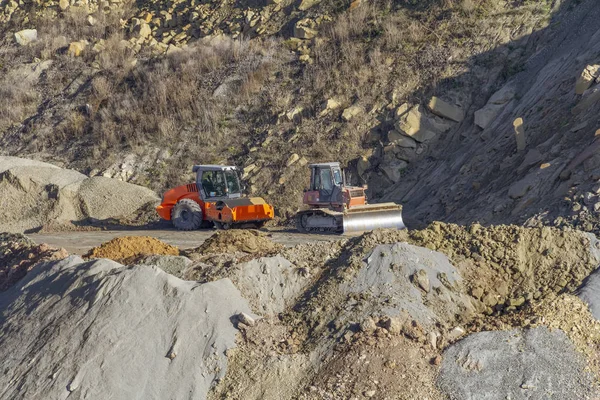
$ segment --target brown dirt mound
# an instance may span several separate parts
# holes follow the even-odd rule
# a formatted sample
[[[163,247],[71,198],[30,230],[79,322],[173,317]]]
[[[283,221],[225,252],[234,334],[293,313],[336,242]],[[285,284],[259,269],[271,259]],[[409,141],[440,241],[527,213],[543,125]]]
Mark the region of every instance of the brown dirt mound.
[[[484,227],[476,224],[467,227],[451,224],[435,223],[423,230],[409,232],[411,243],[445,253],[460,271],[466,282],[470,283],[472,295],[485,303],[489,311],[505,309],[511,310],[533,300],[538,300],[563,290],[571,291],[577,288],[585,278],[598,266],[590,253],[590,239],[583,232],[568,229],[544,228],[525,228],[513,225]]]
[[[143,256],[152,255],[173,255],[178,256],[180,252],[178,248],[167,244],[155,238],[147,236],[127,236],[116,238],[90,250],[83,258],[106,258],[126,264],[127,264]]]
[[[273,255],[283,249],[282,245],[275,243],[269,239],[268,234],[257,230],[228,230],[226,231],[218,231],[204,242],[201,246],[193,251],[195,253],[206,254],[243,252],[245,253],[265,255]]]
[[[6,290],[12,286],[21,279],[37,264],[44,261],[59,260],[67,257],[69,253],[64,249],[59,249],[53,248],[45,244],[38,245],[25,236],[20,234],[0,233],[0,291]]]

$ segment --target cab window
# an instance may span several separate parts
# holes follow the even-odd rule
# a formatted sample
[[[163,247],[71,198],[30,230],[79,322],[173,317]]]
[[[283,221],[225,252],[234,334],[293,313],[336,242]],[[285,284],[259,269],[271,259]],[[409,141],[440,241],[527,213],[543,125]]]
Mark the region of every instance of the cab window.
[[[235,171],[225,171],[225,177],[227,185],[229,195],[235,194],[239,194],[241,192],[238,177]]]
[[[201,180],[203,192],[207,198],[218,197],[224,197],[226,194],[225,187],[225,182],[222,171],[203,171]]]
[[[337,186],[342,186],[343,184],[343,179],[342,174],[340,169],[337,168],[333,170],[333,172],[334,184]]]
[[[320,169],[320,189],[327,191],[333,190],[331,169],[327,168],[322,168],[324,169]]]

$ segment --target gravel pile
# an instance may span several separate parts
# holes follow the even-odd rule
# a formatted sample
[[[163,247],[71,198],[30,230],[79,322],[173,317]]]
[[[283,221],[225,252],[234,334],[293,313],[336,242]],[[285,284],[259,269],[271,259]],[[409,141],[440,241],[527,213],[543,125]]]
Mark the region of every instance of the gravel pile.
[[[473,334],[451,346],[444,352],[439,379],[439,385],[450,398],[463,400],[548,399],[574,400],[591,399],[596,393],[590,376],[585,371],[585,361],[581,354],[577,353],[565,333],[559,330],[551,331],[544,327],[525,330],[482,332]]]
[[[59,168],[50,164],[20,158],[0,156],[0,230],[18,233],[38,229],[52,224],[101,220],[130,216],[149,203],[156,203],[160,199],[149,189],[116,180],[100,177],[90,178],[76,171]]]
[[[247,303],[228,279],[204,284],[182,281],[154,267],[126,267],[109,260],[98,260],[85,263],[82,259],[72,256],[62,261],[38,265],[19,283],[0,295],[0,364],[4,372],[0,377],[0,398],[17,400],[74,399],[116,399],[181,400],[205,398],[211,386],[225,375],[227,364],[226,352],[235,346],[235,317],[242,312],[250,313]]]

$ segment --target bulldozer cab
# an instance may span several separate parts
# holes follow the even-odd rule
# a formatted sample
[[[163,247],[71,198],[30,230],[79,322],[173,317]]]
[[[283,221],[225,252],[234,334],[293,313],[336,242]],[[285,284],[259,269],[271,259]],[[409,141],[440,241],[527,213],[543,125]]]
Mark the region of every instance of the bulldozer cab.
[[[310,191],[318,191],[319,195],[318,197],[320,203],[342,203],[342,192],[344,185],[343,173],[340,167],[339,163],[325,163],[323,164],[312,164],[308,166],[311,168],[311,182]]]
[[[236,167],[230,166],[200,165],[194,166],[193,170],[197,175],[196,181],[200,197],[204,200],[230,199],[242,197],[242,189]]]

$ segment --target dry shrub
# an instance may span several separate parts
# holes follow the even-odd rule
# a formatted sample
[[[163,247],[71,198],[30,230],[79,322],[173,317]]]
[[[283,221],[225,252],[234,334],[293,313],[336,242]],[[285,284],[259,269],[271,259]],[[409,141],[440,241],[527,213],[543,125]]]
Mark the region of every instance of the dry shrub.
[[[34,112],[39,101],[40,97],[39,93],[33,88],[30,81],[23,79],[15,79],[10,75],[0,78],[0,131],[14,123],[20,122]]]
[[[257,101],[274,69],[279,68],[276,42],[257,42],[251,44],[247,41],[222,38],[214,38],[197,42],[164,57],[139,62],[134,66],[124,65],[114,71],[107,69],[92,80],[91,103],[95,111],[88,140],[104,149],[111,149],[127,146],[133,148],[151,143],[155,145],[182,148],[182,158],[188,153],[194,160],[214,158],[214,154],[223,154],[234,142],[237,149],[241,140],[242,132],[236,132],[237,138],[227,134],[225,125],[242,123],[237,118],[236,108],[241,105],[245,106]],[[232,77],[236,86],[221,96],[213,96],[214,91],[220,86],[229,84]]]
[[[103,44],[103,50],[98,54],[97,58],[100,68],[111,71],[111,73],[116,74],[119,79],[125,76],[131,70],[135,63],[135,58],[133,53],[127,46],[121,33],[115,33],[108,37]]]

